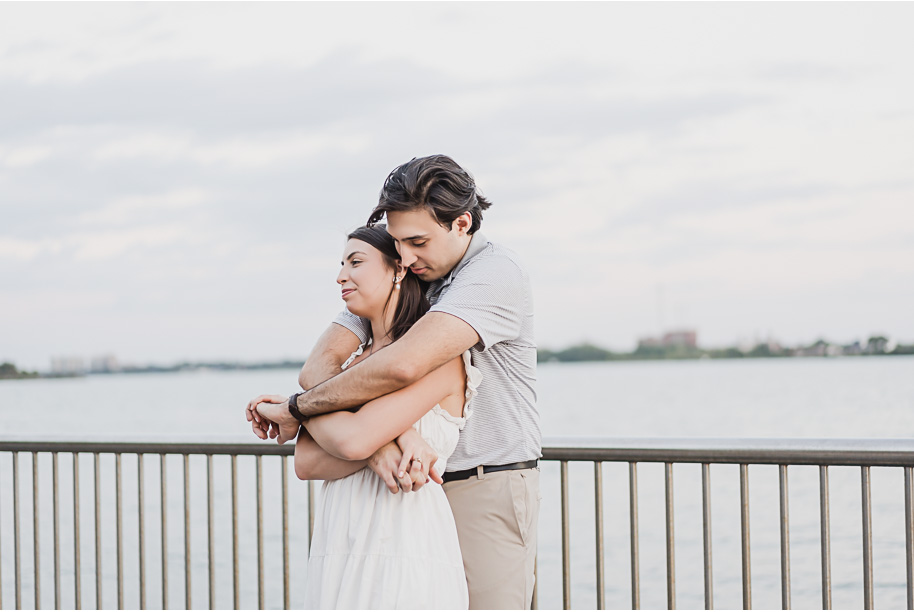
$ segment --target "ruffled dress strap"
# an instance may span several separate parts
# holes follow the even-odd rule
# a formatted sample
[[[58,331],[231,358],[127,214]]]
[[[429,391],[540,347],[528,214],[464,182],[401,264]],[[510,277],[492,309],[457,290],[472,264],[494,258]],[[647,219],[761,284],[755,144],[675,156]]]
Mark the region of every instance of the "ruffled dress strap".
[[[471,354],[469,349],[462,354],[467,379],[466,383],[465,398],[462,417],[456,417],[437,405],[433,408],[433,412],[448,421],[457,425],[462,430],[472,413],[471,402],[478,393],[478,388],[483,376],[481,371],[472,364]]]
[[[364,343],[360,344],[357,350],[353,352],[347,360],[341,365],[341,369],[344,370],[360,355],[361,355],[366,347],[370,346],[372,342],[372,338],[368,338],[370,339]]]

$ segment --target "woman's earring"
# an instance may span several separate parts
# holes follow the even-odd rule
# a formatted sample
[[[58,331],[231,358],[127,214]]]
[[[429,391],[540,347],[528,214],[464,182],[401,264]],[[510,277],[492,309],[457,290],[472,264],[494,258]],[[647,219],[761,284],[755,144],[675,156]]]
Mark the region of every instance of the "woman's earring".
[[[401,289],[400,280],[401,280],[399,276],[398,276],[394,278],[395,285],[397,290]]]

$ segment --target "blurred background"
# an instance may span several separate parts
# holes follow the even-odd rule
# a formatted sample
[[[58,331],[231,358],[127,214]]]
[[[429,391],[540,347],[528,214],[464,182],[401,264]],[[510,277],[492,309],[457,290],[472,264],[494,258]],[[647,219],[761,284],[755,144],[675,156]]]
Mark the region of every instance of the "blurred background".
[[[365,222],[388,171],[413,157],[445,152],[470,171],[494,205],[485,215],[484,234],[520,253],[533,278],[539,345],[556,349],[586,341],[618,351],[634,350],[639,339],[674,329],[695,330],[702,346],[726,346],[772,340],[784,344],[867,341],[874,333],[911,344],[914,336],[914,45],[911,4],[655,4],[596,3],[86,4],[3,3],[0,14],[0,359],[26,370],[50,370],[53,359],[112,360],[120,365],[202,360],[301,360],[341,305],[334,281],[346,232]]]

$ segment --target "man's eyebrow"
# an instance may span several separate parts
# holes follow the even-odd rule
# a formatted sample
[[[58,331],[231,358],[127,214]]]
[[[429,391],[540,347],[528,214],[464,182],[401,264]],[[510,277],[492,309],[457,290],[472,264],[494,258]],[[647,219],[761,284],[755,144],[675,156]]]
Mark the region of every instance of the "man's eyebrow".
[[[412,236],[404,238],[400,241],[408,241],[423,240],[428,238],[428,235],[414,235],[416,236]]]

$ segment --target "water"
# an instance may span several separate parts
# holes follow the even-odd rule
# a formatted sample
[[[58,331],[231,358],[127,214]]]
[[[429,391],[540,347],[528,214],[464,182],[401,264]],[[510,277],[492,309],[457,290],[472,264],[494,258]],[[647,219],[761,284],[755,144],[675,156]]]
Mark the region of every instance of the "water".
[[[869,358],[545,364],[539,368],[539,402],[545,436],[908,438],[914,429],[914,358]],[[157,440],[254,440],[242,415],[245,401],[262,392],[289,393],[295,387],[295,370],[103,376],[75,379],[12,381],[0,383],[0,436],[10,438]],[[905,608],[903,475],[901,469],[873,468],[873,487],[875,603],[879,608]],[[833,603],[836,608],[862,608],[862,572],[859,468],[831,468],[831,492]],[[778,477],[776,466],[750,467],[753,601],[756,608],[780,608]],[[790,468],[791,568],[794,608],[820,607],[817,467]],[[712,500],[715,607],[741,607],[738,467],[712,466]],[[677,606],[703,608],[700,467],[680,464],[674,470]],[[604,464],[603,472],[607,607],[630,607],[628,465]],[[662,465],[642,464],[639,468],[641,603],[644,608],[666,607]],[[593,475],[591,464],[571,465],[573,608],[594,608]],[[539,554],[539,607],[561,608],[561,576],[558,465],[544,464]],[[266,608],[282,608],[282,565],[279,458],[264,458],[264,565],[267,576]],[[254,460],[241,457],[239,464],[239,539],[242,607],[257,607]],[[232,606],[231,498],[228,457],[214,457],[217,607]],[[183,459],[168,457],[168,605],[184,607]],[[195,457],[190,464],[192,606],[208,606],[205,458]],[[127,455],[122,458],[125,607],[138,607],[137,458]],[[161,607],[159,458],[145,459],[145,481],[147,606]],[[114,457],[101,455],[101,541],[104,608],[117,606]],[[93,457],[80,457],[81,582],[83,607],[95,605]],[[291,601],[296,606],[303,598],[302,578],[307,556],[306,487],[289,472]],[[12,457],[4,452],[0,456],[0,581],[3,607],[13,607]],[[39,456],[41,607],[53,607],[53,556],[51,458]],[[60,455],[61,573],[62,607],[73,607],[72,462],[69,455]],[[20,456],[20,505],[23,607],[33,605],[31,455]]]

